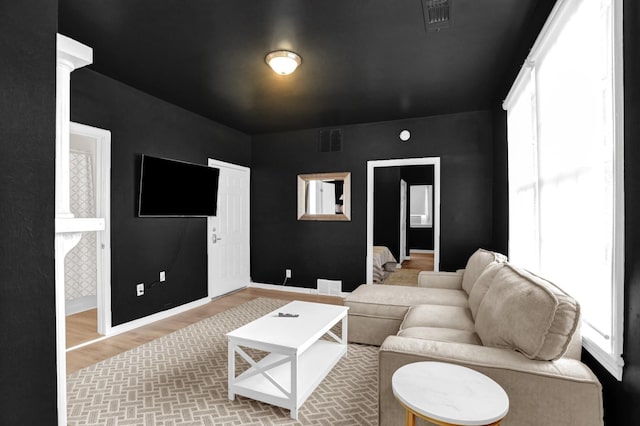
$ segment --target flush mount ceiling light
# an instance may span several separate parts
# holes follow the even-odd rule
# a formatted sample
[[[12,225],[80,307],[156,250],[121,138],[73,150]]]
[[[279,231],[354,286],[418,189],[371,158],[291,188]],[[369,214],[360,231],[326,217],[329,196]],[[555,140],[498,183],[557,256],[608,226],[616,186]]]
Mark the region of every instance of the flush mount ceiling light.
[[[277,74],[286,75],[293,73],[302,62],[302,58],[297,54],[293,52],[284,50],[280,50],[274,51],[266,55],[265,61]]]
[[[400,132],[399,137],[401,141],[405,142],[409,140],[411,136],[410,131],[405,129]]]

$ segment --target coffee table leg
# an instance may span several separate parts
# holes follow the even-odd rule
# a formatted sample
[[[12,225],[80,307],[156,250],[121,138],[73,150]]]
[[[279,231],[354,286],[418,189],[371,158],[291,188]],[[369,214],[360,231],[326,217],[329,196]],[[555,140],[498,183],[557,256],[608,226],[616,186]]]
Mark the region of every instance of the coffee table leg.
[[[232,386],[235,381],[235,344],[230,341],[228,343],[228,400],[235,400],[235,395],[232,390]]]
[[[298,355],[297,353],[291,356],[291,387],[290,400],[291,406],[290,415],[292,419],[297,420],[298,418],[297,396],[298,390]]]
[[[411,411],[408,409],[406,409],[406,416],[405,425],[408,426],[415,426],[415,414]]]
[[[342,327],[341,340],[341,344],[346,346],[348,342],[347,329],[348,331],[348,317],[349,316],[345,315],[342,320]],[[348,352],[344,355],[348,357]]]

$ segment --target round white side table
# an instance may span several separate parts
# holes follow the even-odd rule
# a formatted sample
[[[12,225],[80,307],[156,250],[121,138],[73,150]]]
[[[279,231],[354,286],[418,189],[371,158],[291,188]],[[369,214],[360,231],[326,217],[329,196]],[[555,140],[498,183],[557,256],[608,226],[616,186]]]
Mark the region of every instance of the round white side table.
[[[502,387],[488,377],[476,371],[459,365],[437,362],[418,362],[403,366],[396,371],[392,378],[393,393],[406,410],[406,426],[414,426],[416,416],[436,424],[445,426],[456,425],[470,426],[475,425],[498,425],[507,414],[509,407],[509,399]]]

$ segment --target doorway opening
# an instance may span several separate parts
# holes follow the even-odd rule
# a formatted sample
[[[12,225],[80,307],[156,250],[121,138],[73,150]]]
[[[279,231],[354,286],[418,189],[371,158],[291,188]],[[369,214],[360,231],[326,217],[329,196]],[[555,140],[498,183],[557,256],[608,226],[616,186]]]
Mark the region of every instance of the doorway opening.
[[[110,190],[111,136],[109,131],[72,122],[70,123],[69,156],[70,208],[75,218],[103,218],[105,223],[104,230],[81,232],[80,242],[64,257],[66,346],[67,352],[109,334],[111,327],[111,287],[110,282],[111,270],[110,225]]]
[[[433,258],[432,270],[438,271],[440,258],[440,157],[435,157],[367,161],[367,248],[366,283],[371,284],[381,281],[375,278],[390,272],[391,266],[399,266],[406,260],[411,260],[411,253],[428,252]],[[410,205],[411,201],[410,187],[411,181],[422,189],[425,195],[422,201],[423,211],[412,213]],[[427,166],[429,178],[423,181],[415,181],[401,170],[423,168],[418,166]],[[430,233],[430,247],[412,244],[412,227],[419,233]],[[382,191],[388,188],[394,193],[387,197]],[[397,203],[389,200],[396,199],[397,191]],[[399,205],[396,213],[394,205]],[[380,209],[376,205],[385,207]],[[388,215],[391,219],[384,219]],[[380,237],[383,233],[387,237]],[[412,221],[415,226],[411,226]]]

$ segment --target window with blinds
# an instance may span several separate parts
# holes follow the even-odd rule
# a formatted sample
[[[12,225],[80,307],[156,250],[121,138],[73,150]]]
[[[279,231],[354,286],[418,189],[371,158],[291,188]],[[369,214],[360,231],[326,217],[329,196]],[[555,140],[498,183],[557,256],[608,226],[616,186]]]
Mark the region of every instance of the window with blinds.
[[[577,299],[582,309],[584,346],[619,380],[622,374],[623,271],[624,237],[622,98],[621,0],[560,0],[553,11],[503,105],[507,111],[509,178],[509,256],[512,261],[550,280]]]

